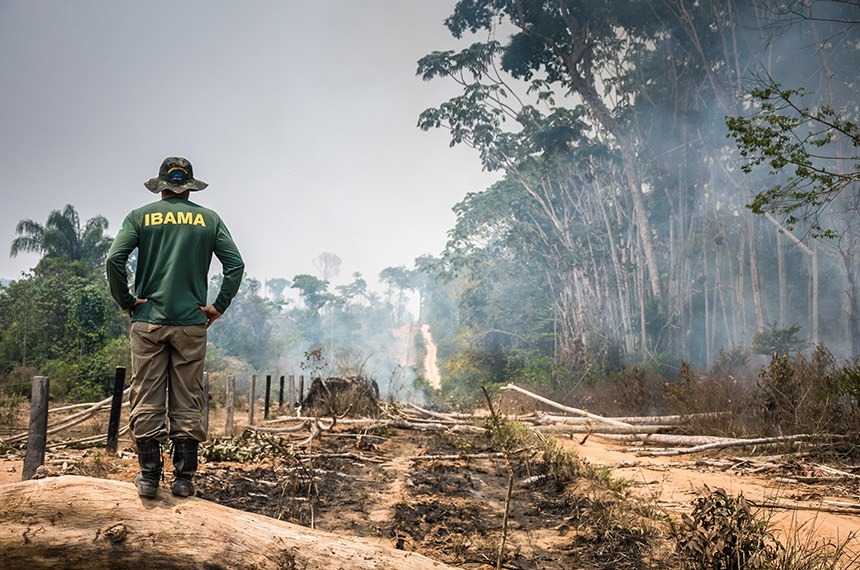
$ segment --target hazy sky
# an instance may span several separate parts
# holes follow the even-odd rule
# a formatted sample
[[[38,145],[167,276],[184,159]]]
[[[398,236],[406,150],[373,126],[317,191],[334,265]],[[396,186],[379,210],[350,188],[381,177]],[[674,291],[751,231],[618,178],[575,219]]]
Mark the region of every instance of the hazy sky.
[[[113,236],[127,211],[158,198],[143,187],[166,156],[181,155],[192,161],[196,177],[211,185],[192,199],[221,213],[246,260],[248,274],[259,279],[318,273],[311,260],[326,250],[344,259],[338,284],[360,270],[371,283],[385,266],[411,265],[418,255],[440,252],[455,218],[450,208],[469,192],[483,190],[497,178],[481,170],[477,154],[464,147],[450,148],[444,131],[422,132],[416,126],[419,113],[456,93],[453,85],[442,80],[426,83],[415,75],[417,59],[433,51],[463,46],[442,25],[455,0],[156,1],[78,0],[0,0],[0,180],[3,202],[0,217],[0,277],[16,278],[39,260],[36,255],[8,256],[16,222],[27,217],[43,223],[50,211],[74,204],[83,221],[100,213],[108,218]]]

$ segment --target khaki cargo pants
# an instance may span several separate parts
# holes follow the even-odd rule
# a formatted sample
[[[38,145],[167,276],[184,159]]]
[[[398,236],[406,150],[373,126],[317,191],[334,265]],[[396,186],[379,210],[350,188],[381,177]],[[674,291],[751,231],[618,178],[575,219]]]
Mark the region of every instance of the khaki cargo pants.
[[[132,322],[131,329],[132,373],[130,395],[130,428],[134,438],[155,438],[163,443],[167,438],[188,437],[201,441],[208,439],[203,422],[204,403],[203,372],[206,349],[207,331],[205,325],[179,326]]]

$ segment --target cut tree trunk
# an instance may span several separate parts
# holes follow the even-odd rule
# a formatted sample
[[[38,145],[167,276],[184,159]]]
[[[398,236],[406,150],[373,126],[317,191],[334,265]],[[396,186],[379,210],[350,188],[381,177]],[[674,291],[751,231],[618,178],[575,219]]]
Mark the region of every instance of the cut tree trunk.
[[[181,568],[280,570],[317,570],[337,568],[385,570],[441,570],[454,568],[413,552],[397,550],[387,545],[384,539],[367,539],[337,535],[226,507],[196,498],[179,499],[160,490],[157,500],[141,499],[131,483],[75,476],[64,476],[0,485],[0,559],[4,568],[51,569],[57,568],[131,570],[146,568],[174,569]]]

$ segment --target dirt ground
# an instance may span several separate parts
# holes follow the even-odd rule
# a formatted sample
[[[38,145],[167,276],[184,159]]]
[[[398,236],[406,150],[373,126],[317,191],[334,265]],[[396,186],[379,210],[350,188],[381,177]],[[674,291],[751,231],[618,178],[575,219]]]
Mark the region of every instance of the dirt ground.
[[[860,476],[854,483],[834,488],[832,484],[800,484],[786,481],[794,469],[787,463],[771,473],[751,474],[738,470],[728,470],[722,467],[727,463],[740,467],[746,459],[724,454],[708,457],[701,454],[688,457],[637,457],[635,449],[590,437],[584,446],[568,440],[566,447],[575,449],[580,457],[592,463],[612,468],[616,475],[630,480],[637,496],[649,500],[672,512],[688,512],[692,501],[703,494],[705,488],[722,488],[732,495],[742,495],[757,505],[778,504],[783,508],[763,508],[764,513],[777,528],[786,533],[798,532],[824,540],[838,542],[854,534],[860,548],[860,508],[855,514],[842,514],[822,511],[829,505],[826,501],[860,503]]]
[[[539,474],[537,458],[525,451],[514,466],[507,521],[508,466],[484,436],[443,431],[420,431],[388,427],[371,431],[343,427],[315,439],[307,448],[297,452],[281,437],[260,435],[219,441],[205,447],[197,481],[198,496],[224,505],[330,531],[386,541],[396,548],[412,550],[463,568],[494,568],[503,536],[505,541],[504,568],[530,569],[577,568],[669,568],[671,553],[665,525],[657,522],[691,512],[691,501],[714,488],[749,499],[786,536],[801,534],[806,541],[853,541],[854,551],[860,551],[860,508],[840,513],[825,511],[835,505],[860,504],[860,466],[838,466],[842,471],[854,473],[838,485],[788,482],[801,466],[785,460],[776,468],[756,473],[743,469],[747,459],[726,454],[671,457],[640,457],[629,447],[592,436],[583,444],[573,439],[557,439],[558,446],[573,451],[591,467],[605,467],[613,478],[629,481],[624,490],[614,491],[584,480],[562,488],[532,475]],[[119,455],[110,457],[101,449],[55,449],[47,455],[45,475],[78,474],[131,482],[138,469],[131,440],[121,438]],[[10,451],[0,463],[0,484],[21,480],[21,456]],[[166,475],[161,492],[169,493],[169,461],[166,457]]]

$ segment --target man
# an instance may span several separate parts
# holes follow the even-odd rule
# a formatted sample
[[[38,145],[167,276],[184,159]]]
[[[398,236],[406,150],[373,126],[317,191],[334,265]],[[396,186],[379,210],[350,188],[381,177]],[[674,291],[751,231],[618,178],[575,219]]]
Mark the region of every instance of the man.
[[[202,417],[204,398],[202,379],[208,327],[224,313],[239,288],[244,273],[244,263],[226,226],[215,212],[189,201],[190,192],[202,190],[208,185],[195,179],[191,163],[184,158],[170,157],[163,160],[158,177],[146,181],[145,186],[154,193],[160,193],[161,199],[133,211],[126,217],[108,254],[106,268],[112,296],[131,318],[132,381],[130,395],[130,427],[137,446],[140,471],[135,480],[139,496],[155,498],[162,474],[161,444],[169,438],[173,444],[174,479],[170,488],[174,495],[186,497],[194,494],[193,478],[197,468],[198,443],[207,439]],[[213,253],[222,264],[223,279],[218,296],[212,304],[207,304],[208,273]],[[133,296],[129,291],[126,265],[130,254],[136,247],[138,251]]]

